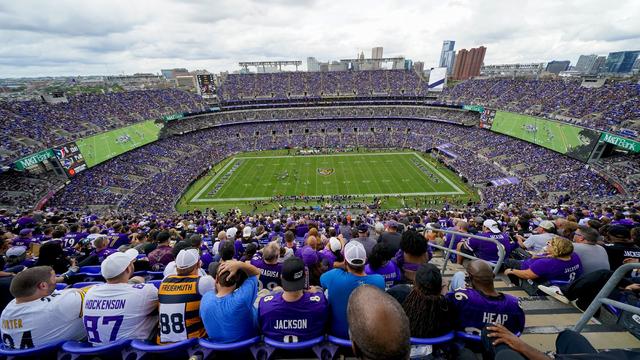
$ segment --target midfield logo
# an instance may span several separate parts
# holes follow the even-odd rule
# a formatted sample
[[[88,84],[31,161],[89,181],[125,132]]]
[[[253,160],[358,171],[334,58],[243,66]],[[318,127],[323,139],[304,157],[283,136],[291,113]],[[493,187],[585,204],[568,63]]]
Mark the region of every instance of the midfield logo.
[[[318,175],[319,174],[323,176],[328,176],[332,175],[335,171],[335,169],[333,168],[317,168]]]

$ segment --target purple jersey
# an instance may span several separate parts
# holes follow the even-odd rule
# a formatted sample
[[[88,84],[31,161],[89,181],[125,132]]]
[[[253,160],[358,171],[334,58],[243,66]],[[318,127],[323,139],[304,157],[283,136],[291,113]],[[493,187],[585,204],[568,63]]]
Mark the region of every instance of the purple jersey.
[[[78,244],[82,239],[87,237],[89,235],[86,233],[82,233],[70,232],[65,235],[62,239],[62,244],[63,248],[71,248]]]
[[[277,293],[263,297],[260,301],[259,306],[259,321],[262,332],[265,336],[281,342],[293,343],[308,340],[325,335],[325,326],[328,316],[328,304],[323,292],[310,293],[306,291],[301,298],[294,302],[287,302],[282,297],[282,293]]]
[[[522,332],[525,324],[525,315],[519,303],[517,298],[511,295],[500,293],[499,297],[492,297],[485,295],[477,290],[476,289],[458,289],[446,295],[448,302],[452,305],[457,317],[457,329],[472,333],[480,333],[481,329],[487,324],[501,324],[514,333]]]
[[[37,243],[37,241],[36,240],[32,238],[18,237],[19,238],[14,238],[12,241],[12,246],[22,246],[28,249],[32,243]]]
[[[579,257],[576,253],[572,253],[570,259],[567,261],[556,258],[550,257],[536,258],[525,260],[520,268],[524,270],[529,269],[537,275],[540,280],[554,280],[569,281],[571,282],[580,277],[583,271],[581,262]]]
[[[329,249],[324,249],[318,252],[318,254],[322,262],[327,265],[328,269],[329,270],[333,269],[334,264],[337,259],[336,255]]]
[[[272,289],[280,285],[280,277],[282,269],[282,263],[270,264],[266,263],[263,259],[258,257],[254,257],[251,261],[251,264],[256,267],[260,270],[259,283],[259,289],[263,289],[274,290]]]
[[[101,263],[105,258],[114,253],[117,252],[116,250],[108,248],[104,248],[96,252],[95,250],[90,254],[93,255],[94,255],[98,257],[98,261]]]
[[[468,238],[467,247],[471,249],[478,258],[489,261],[496,262],[499,258],[497,246],[493,243],[473,238]],[[504,245],[506,253],[504,257],[507,257],[510,251],[511,246],[508,235],[505,233],[494,234],[490,232],[485,233],[479,233],[478,236],[480,236],[495,239]]]
[[[398,283],[402,280],[402,275],[400,269],[394,261],[389,261],[377,269],[372,269],[368,263],[365,267],[365,273],[369,275],[376,274],[382,275],[385,281],[386,288],[389,288]]]
[[[130,242],[128,234],[122,233],[117,233],[110,230],[108,233],[109,241],[109,247],[114,249],[118,249],[120,246],[124,245],[128,245]]]

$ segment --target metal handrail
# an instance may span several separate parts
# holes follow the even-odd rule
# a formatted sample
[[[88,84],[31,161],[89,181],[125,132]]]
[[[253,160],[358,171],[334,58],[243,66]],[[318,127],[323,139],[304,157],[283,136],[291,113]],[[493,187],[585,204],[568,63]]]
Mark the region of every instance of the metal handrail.
[[[472,238],[493,243],[497,246],[498,252],[498,260],[495,264],[489,261],[486,262],[494,268],[493,272],[497,275],[501,268],[506,254],[506,250],[503,244],[494,239],[468,233],[464,233],[456,231],[450,230],[433,228],[427,225],[423,233],[426,239],[426,232],[430,230],[442,232],[446,234],[458,235],[464,238]],[[454,237],[452,237],[448,247],[443,246],[431,243],[429,243],[429,246],[444,251],[444,261],[442,269],[442,273],[444,273],[449,259],[449,254],[452,253],[465,258],[473,260],[483,259],[467,254],[452,249],[454,241]]]
[[[615,271],[604,286],[596,296],[582,316],[578,321],[574,327],[574,331],[578,332],[582,331],[588,322],[595,314],[602,304],[606,304],[614,307],[640,315],[640,307],[633,306],[629,304],[622,303],[608,298],[611,292],[628,272],[634,269],[640,269],[640,263],[630,263],[628,264],[624,264]]]

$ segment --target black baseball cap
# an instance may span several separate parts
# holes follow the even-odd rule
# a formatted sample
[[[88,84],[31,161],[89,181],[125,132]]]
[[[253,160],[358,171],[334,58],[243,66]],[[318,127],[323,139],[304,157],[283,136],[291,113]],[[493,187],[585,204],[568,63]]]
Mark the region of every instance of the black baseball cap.
[[[370,228],[366,225],[368,224],[363,223],[358,226],[358,232],[363,233],[367,232],[369,229]]]
[[[305,281],[305,265],[302,259],[295,256],[287,258],[283,263],[282,270],[282,286],[285,291],[296,291],[304,289]]]

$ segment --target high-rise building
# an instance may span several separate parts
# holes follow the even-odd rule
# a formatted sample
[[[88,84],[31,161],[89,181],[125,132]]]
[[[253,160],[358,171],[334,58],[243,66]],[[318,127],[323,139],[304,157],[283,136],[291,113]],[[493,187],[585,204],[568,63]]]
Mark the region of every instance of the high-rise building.
[[[452,78],[458,80],[465,80],[480,75],[480,70],[483,64],[484,58],[486,51],[486,47],[480,46],[481,47],[469,49],[471,50],[461,49],[456,55],[453,69]]]
[[[372,54],[371,58],[374,59],[382,59],[383,57],[383,47],[373,47],[372,50]]]
[[[557,61],[556,60],[548,62],[545,70],[550,73],[559,74],[560,72],[568,70],[570,65],[570,61],[569,60],[561,61]]]
[[[620,52],[611,52],[608,56],[606,62],[606,71],[612,73],[628,73],[632,71],[633,65],[640,54],[640,51],[622,51]]]
[[[590,74],[598,74],[606,71],[606,56],[598,56],[596,60],[589,73]]]
[[[320,62],[314,57],[307,57],[307,71],[312,72],[319,72],[320,70]]]
[[[591,71],[598,57],[598,55],[593,54],[591,55],[581,55],[579,58],[574,70],[578,71],[584,74],[589,74]]]
[[[439,67],[447,67],[447,75],[451,75],[454,66],[455,58],[455,41],[451,40],[444,40],[443,44],[439,63]]]

